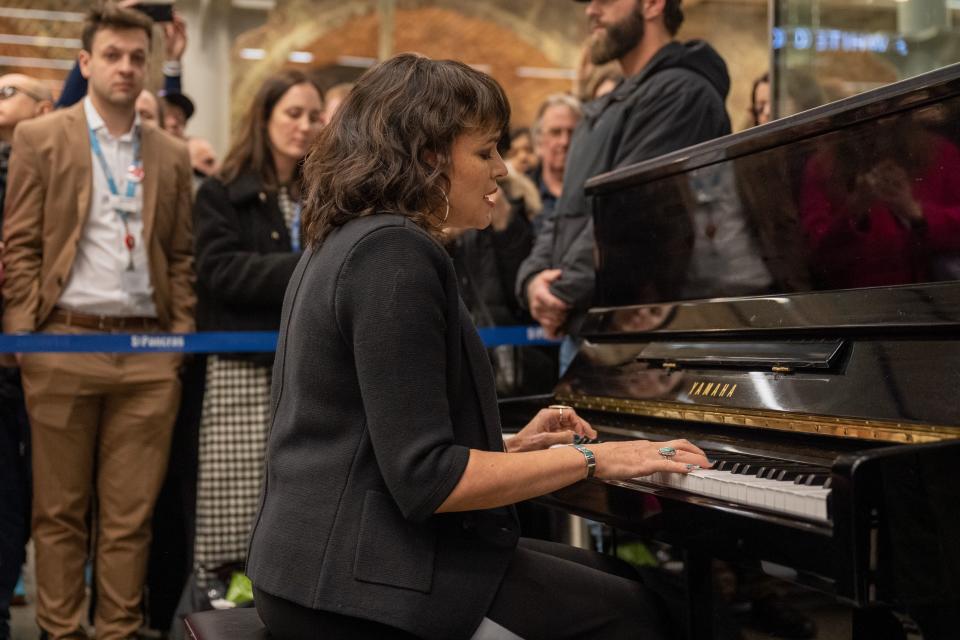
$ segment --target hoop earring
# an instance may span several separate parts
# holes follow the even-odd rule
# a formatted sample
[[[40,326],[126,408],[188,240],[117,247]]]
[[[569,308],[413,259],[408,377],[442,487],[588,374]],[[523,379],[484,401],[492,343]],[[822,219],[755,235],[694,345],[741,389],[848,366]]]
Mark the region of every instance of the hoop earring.
[[[446,207],[444,216],[441,221],[441,224],[444,224],[449,216],[450,208],[449,200],[446,192],[441,188],[439,189],[444,197]]]

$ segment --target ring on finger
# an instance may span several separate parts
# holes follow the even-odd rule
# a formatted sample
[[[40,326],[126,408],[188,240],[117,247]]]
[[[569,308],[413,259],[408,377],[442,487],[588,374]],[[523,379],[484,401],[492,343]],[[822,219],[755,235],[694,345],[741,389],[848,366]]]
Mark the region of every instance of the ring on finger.
[[[664,458],[668,460],[672,458],[677,455],[677,450],[673,447],[667,446],[658,448],[658,453]]]
[[[549,405],[548,409],[554,409],[558,410],[559,414],[558,418],[558,422],[562,424],[564,421],[564,410],[568,410],[572,411],[572,407],[567,405],[557,404]]]

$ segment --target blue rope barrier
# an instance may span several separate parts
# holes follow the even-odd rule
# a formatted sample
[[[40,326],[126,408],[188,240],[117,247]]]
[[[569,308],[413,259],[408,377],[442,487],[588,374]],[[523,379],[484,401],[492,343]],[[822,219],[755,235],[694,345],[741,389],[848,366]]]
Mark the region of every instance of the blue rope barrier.
[[[199,353],[251,353],[275,351],[277,343],[277,332],[204,332],[189,334],[102,334],[72,335],[48,334],[0,335],[0,353],[30,353],[47,352],[70,353],[139,353],[162,352]],[[478,330],[486,346],[491,347],[506,345],[524,346],[558,344],[544,336],[542,328],[537,326],[484,327]]]

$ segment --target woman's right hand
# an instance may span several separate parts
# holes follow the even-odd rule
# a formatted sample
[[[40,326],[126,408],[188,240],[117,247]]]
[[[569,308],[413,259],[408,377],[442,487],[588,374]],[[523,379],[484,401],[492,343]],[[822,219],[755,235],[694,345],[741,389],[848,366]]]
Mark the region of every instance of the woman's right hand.
[[[685,439],[660,442],[640,440],[610,442],[588,445],[595,456],[596,464],[595,477],[612,480],[621,480],[650,475],[656,472],[688,473],[695,468],[707,468],[711,466],[702,450]],[[672,447],[677,453],[668,459],[658,452],[661,447]]]

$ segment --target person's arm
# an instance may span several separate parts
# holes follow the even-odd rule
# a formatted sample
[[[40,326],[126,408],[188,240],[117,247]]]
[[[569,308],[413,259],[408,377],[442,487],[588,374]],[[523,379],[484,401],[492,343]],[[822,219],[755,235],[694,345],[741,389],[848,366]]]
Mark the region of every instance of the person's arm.
[[[379,470],[402,515],[417,522],[439,512],[472,510],[503,506],[571,484],[586,476],[587,464],[582,453],[569,447],[521,453],[473,450],[455,442],[448,389],[466,373],[448,370],[449,350],[461,348],[460,327],[447,328],[447,318],[457,318],[457,300],[446,297],[451,268],[441,249],[422,233],[402,226],[377,229],[354,247],[339,273],[335,299],[338,327],[353,352],[369,438]],[[626,478],[662,471],[687,472],[686,464],[708,465],[700,450],[680,440],[670,444],[679,450],[672,462],[656,453],[660,444],[635,441],[591,445],[597,457],[597,477]],[[576,423],[578,431],[592,434],[585,424]],[[534,421],[548,419],[542,411]]]
[[[460,324],[448,327],[448,321],[459,322],[459,302],[455,292],[448,298],[449,285],[456,286],[452,266],[442,248],[421,231],[403,226],[388,226],[375,229],[353,246],[338,273],[335,298],[337,325],[345,343],[352,350],[365,418],[366,433],[384,483],[405,518],[420,522],[433,514],[460,479],[469,457],[469,448],[455,441],[450,400],[466,371],[449,371],[452,350],[461,348]]]
[[[519,453],[507,453],[471,450],[467,466],[459,482],[437,510],[438,513],[488,509],[507,505],[544,495],[586,478],[588,470],[586,458],[582,452],[571,446],[560,446],[544,450]],[[668,442],[628,441],[584,445],[594,454],[596,466],[594,476],[600,479],[627,479],[649,475],[656,472],[688,473],[694,468],[705,468],[710,465],[701,450],[685,440],[676,440]],[[665,459],[658,450],[665,446],[676,448],[676,455]]]
[[[555,230],[555,216],[545,219],[540,232],[537,236],[531,254],[520,264],[516,278],[516,296],[521,308],[529,311],[531,315],[543,328],[548,338],[559,337],[560,328],[566,321],[569,306],[568,301],[557,295],[551,290],[551,285],[562,276],[562,271],[551,267]]]
[[[532,279],[542,271],[553,268],[552,259],[552,253],[555,235],[555,220],[552,216],[543,220],[542,226],[534,241],[533,246],[529,254],[519,267],[515,287],[515,295],[522,308],[529,309],[530,305],[528,298],[528,287]]]
[[[299,259],[299,254],[291,252],[258,253],[245,246],[241,233],[241,219],[236,209],[230,201],[225,187],[219,180],[211,178],[205,181],[198,192],[194,209],[194,226],[196,234],[196,260],[197,277],[210,294],[228,303],[243,306],[280,306],[288,283]]]
[[[6,273],[3,289],[4,308],[3,313],[3,332],[14,334],[34,331],[39,303],[40,278],[42,255],[43,214],[45,193],[43,164],[37,153],[35,141],[28,138],[28,128],[21,125],[15,129],[9,167],[3,229],[4,246],[3,261]]]
[[[178,333],[189,333],[195,331],[195,315],[196,297],[194,289],[194,248],[192,214],[192,173],[186,148],[183,144],[180,148],[181,156],[176,164],[177,182],[174,229],[168,262],[168,277],[171,299],[171,331]]]
[[[87,80],[81,75],[79,61],[76,61],[64,82],[61,94],[55,105],[55,109],[65,108],[77,103],[85,97],[87,92]]]
[[[182,60],[187,44],[186,24],[182,17],[175,12],[172,21],[163,25],[164,31],[165,59],[163,64],[164,88],[165,93],[182,93]]]
[[[584,219],[582,227],[564,255],[559,267],[563,276],[551,284],[550,289],[553,294],[569,303],[575,309],[586,310],[592,303],[595,284],[595,272],[593,218],[591,214]],[[590,202],[585,198],[585,203]]]
[[[181,84],[181,71],[179,65],[174,66],[170,63],[164,63],[164,92],[167,94],[171,94],[182,93]]]

